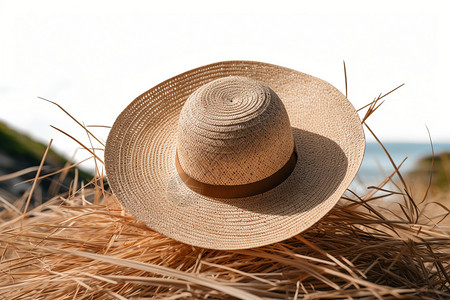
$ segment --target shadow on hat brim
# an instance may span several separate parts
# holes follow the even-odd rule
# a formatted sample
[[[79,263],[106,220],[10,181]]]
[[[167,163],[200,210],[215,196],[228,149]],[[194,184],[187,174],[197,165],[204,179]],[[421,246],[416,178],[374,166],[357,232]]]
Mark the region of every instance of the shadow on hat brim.
[[[321,195],[321,199],[327,199],[334,193],[341,183],[347,171],[348,160],[345,154],[337,144],[328,138],[296,128],[292,128],[295,143],[299,153],[295,168],[290,176],[282,183],[280,187],[276,187],[264,193],[254,196],[242,198],[228,199],[207,197],[242,210],[264,215],[272,215],[287,216],[307,212],[323,201],[307,201],[313,195]],[[196,200],[199,194],[186,191],[186,186],[177,174],[174,174],[167,187],[168,198],[171,202],[184,206],[196,206]],[[278,193],[282,194],[286,188],[294,195],[282,200],[282,205],[273,205]],[[304,196],[301,204],[296,196],[300,194]],[[320,147],[307,147],[310,145],[323,145]],[[320,180],[328,179],[326,184]],[[302,141],[309,141],[303,144]]]
[[[154,230],[185,243],[211,249],[240,249],[260,246],[283,240],[301,232],[315,223],[335,205],[356,174],[363,158],[365,143],[361,122],[354,108],[342,93],[326,82],[306,74],[278,66],[257,62],[235,61],[212,64],[186,72],[164,82],[144,93],[130,104],[117,119],[109,135],[105,151],[105,163],[109,183],[117,199],[131,214]],[[284,103],[290,119],[298,154],[297,165],[289,178],[273,189],[258,195],[237,199],[221,199],[202,196],[187,188],[177,174],[174,162],[176,147],[178,116],[187,97],[200,86],[212,80],[229,75],[250,77],[263,82],[273,89]]]

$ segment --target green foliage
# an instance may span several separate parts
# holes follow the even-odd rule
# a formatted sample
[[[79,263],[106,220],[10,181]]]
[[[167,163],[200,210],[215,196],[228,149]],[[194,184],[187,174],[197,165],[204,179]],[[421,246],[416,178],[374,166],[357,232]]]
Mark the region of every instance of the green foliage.
[[[41,160],[42,156],[46,149],[45,145],[35,141],[28,136],[24,134],[20,133],[9,127],[5,123],[0,122],[0,149],[5,152],[15,157],[19,157],[24,160],[32,164],[38,164]],[[63,157],[52,150],[50,150],[48,156],[49,161],[54,164],[60,166],[64,164],[67,160]]]
[[[34,140],[28,136],[11,128],[2,122],[0,122],[0,150],[24,162],[29,165],[39,165],[47,146]],[[46,162],[60,168],[67,162],[67,159],[61,155],[50,149],[46,159]],[[79,170],[79,175],[80,179],[87,180],[93,178],[92,174]]]
[[[448,191],[450,188],[450,153],[442,153],[442,154],[435,156],[434,159],[432,171],[432,186],[438,188],[442,191]],[[429,177],[431,168],[432,161],[433,161],[431,156],[423,158],[419,163],[415,171],[411,172],[410,176],[417,177],[415,176]]]

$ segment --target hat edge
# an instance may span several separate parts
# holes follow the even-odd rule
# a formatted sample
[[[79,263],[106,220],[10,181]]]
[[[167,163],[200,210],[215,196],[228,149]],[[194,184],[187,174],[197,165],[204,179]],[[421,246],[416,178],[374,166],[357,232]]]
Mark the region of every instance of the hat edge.
[[[223,63],[250,63],[263,64],[267,66],[272,66],[277,68],[281,68],[295,72],[302,73],[291,69],[270,64],[248,61],[226,61],[224,62],[214,63],[185,72],[166,80],[147,91],[143,93],[139,96],[131,103],[125,108],[119,116],[114,123],[113,128],[127,109],[132,106],[133,102],[140,98],[144,97],[148,92],[157,88],[163,86],[169,82],[173,79],[188,74],[192,71],[196,70],[197,71],[209,66],[212,66]],[[113,162],[116,162],[112,157],[113,154],[109,152],[110,146],[113,141],[114,137],[112,134],[112,128],[111,130],[106,143],[105,152],[105,164],[108,181],[109,183],[109,176],[107,175],[114,173],[114,169]],[[363,158],[365,151],[365,137],[363,128],[361,127],[362,137],[361,142],[362,144],[358,147],[361,147],[359,152],[363,153],[357,166],[353,166],[353,173],[350,177],[353,179],[360,167],[362,163]],[[223,248],[216,246],[213,248],[205,246],[195,245],[198,247],[213,249],[221,249],[225,250],[236,249],[245,249],[262,246],[267,244],[265,242],[257,246],[251,245],[249,247],[229,248]],[[350,105],[353,109],[353,115],[356,116],[360,123],[360,119],[355,108],[351,104],[345,96],[342,96],[348,101]],[[323,80],[314,76],[308,75],[329,85],[336,89],[340,93],[335,87]],[[332,206],[334,206],[338,202],[342,195],[339,195],[336,200]],[[110,183],[110,188],[115,195],[115,188]],[[313,222],[313,224],[329,212],[328,209],[320,218]],[[306,230],[306,228],[301,231],[290,236],[291,237]],[[278,241],[279,241],[283,240],[290,237],[281,237]],[[277,242],[277,241],[273,241],[268,244]],[[346,187],[342,189],[345,191]]]

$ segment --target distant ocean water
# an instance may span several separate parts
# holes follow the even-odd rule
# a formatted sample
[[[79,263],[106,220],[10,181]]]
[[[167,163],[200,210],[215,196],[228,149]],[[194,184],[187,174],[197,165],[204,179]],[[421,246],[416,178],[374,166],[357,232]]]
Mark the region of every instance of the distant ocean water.
[[[350,187],[353,191],[361,191],[370,185],[377,185],[384,179],[394,171],[393,167],[384,151],[378,143],[367,143],[363,162],[355,179]],[[383,143],[383,144],[393,159],[397,167],[405,157],[409,156],[400,169],[401,173],[405,174],[410,171],[414,170],[420,160],[425,157],[430,156],[432,153],[430,144],[422,143]],[[432,145],[436,156],[437,156],[444,152],[450,152],[450,143],[438,143]]]

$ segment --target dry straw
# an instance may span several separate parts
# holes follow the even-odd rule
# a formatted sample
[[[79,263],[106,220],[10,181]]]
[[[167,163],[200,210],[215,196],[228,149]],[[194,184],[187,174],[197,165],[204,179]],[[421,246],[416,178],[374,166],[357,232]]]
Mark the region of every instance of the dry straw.
[[[370,188],[365,196],[348,192],[333,210],[319,222],[301,234],[285,241],[254,249],[229,251],[207,250],[180,243],[152,231],[125,212],[108,190],[100,173],[91,182],[79,187],[74,179],[70,192],[55,197],[40,206],[27,208],[32,195],[32,190],[12,205],[1,199],[4,208],[0,213],[0,299],[140,299],[153,297],[157,299],[228,299],[232,298],[249,299],[383,299],[403,298],[412,299],[445,299],[450,297],[450,235],[448,227],[448,209],[426,196],[427,190],[412,191],[393,162],[394,172],[378,186]],[[378,107],[375,100],[369,107],[364,121]],[[386,184],[393,181],[392,177],[400,177],[399,183],[391,189]],[[37,174],[35,183],[45,179]]]

